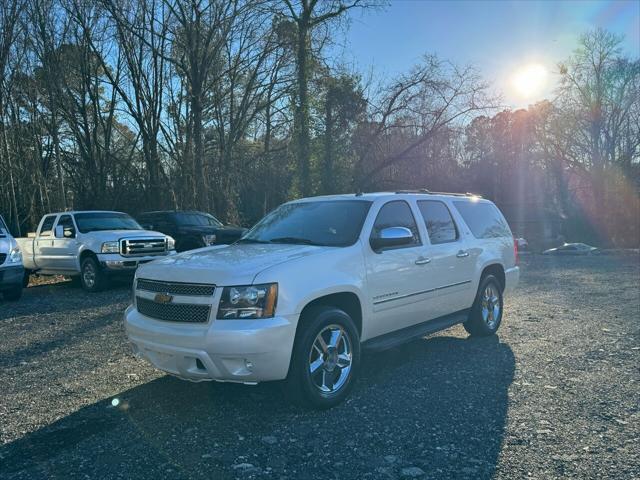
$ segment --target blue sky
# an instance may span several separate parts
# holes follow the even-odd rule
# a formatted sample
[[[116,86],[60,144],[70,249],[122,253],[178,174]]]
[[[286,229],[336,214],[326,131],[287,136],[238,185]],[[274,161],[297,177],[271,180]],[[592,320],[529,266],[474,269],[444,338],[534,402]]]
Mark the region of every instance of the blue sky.
[[[556,80],[557,63],[568,57],[576,46],[579,35],[586,30],[601,27],[626,36],[623,47],[626,53],[636,58],[640,56],[640,0],[602,1],[571,0],[567,1],[487,1],[457,0],[447,1],[425,0],[391,0],[391,5],[380,11],[366,11],[354,13],[343,44],[335,47],[335,57],[364,73],[373,72],[377,77],[391,76],[409,69],[425,53],[437,53],[439,57],[463,64],[472,63],[478,66],[486,78],[495,82],[496,89],[502,93],[506,105],[514,107],[522,107],[546,97],[551,97]],[[527,95],[515,90],[513,77],[522,67],[532,64],[541,65],[549,72],[540,85]]]

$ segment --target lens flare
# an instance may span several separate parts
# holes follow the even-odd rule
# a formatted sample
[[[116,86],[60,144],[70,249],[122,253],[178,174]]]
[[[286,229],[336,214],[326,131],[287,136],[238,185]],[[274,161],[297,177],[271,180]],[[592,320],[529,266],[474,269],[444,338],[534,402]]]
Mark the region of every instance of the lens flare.
[[[548,71],[542,64],[529,64],[522,67],[514,73],[511,79],[511,85],[517,94],[524,98],[530,98],[540,94],[546,86],[548,78]]]

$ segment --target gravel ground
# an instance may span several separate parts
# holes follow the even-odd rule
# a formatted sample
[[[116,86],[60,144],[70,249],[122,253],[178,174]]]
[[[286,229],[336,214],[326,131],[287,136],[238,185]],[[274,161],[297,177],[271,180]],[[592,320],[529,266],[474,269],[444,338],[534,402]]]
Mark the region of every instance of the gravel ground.
[[[640,361],[640,258],[633,255],[574,258],[529,257],[524,261],[521,286],[507,301],[506,315],[498,337],[469,340],[461,326],[382,353],[365,355],[361,378],[347,402],[327,412],[303,411],[287,404],[276,385],[191,384],[164,375],[129,354],[120,317],[131,296],[126,285],[92,296],[66,283],[29,287],[20,303],[0,303],[0,478],[166,478],[381,479],[404,478],[640,478]]]

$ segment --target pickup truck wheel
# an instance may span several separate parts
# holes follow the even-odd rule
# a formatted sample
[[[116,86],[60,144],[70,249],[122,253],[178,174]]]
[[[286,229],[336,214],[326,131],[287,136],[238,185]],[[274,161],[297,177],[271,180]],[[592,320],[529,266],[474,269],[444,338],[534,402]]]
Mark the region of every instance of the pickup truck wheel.
[[[85,291],[92,292],[97,292],[105,288],[107,283],[107,277],[100,267],[97,261],[94,257],[86,257],[82,262],[80,279],[82,287]]]
[[[10,290],[5,291],[3,294],[5,300],[10,301],[16,301],[20,299],[22,295],[22,287],[20,286],[21,287],[16,287]]]
[[[486,275],[481,280],[476,297],[467,321],[463,325],[466,331],[473,336],[486,336],[495,334],[499,327],[502,319],[503,309],[503,303],[502,288],[498,279],[493,275]]]
[[[323,409],[331,408],[343,401],[352,387],[358,371],[360,359],[360,342],[358,333],[353,321],[349,315],[340,309],[329,307],[318,307],[306,312],[296,337],[289,374],[285,383],[287,392],[292,401],[302,406]]]

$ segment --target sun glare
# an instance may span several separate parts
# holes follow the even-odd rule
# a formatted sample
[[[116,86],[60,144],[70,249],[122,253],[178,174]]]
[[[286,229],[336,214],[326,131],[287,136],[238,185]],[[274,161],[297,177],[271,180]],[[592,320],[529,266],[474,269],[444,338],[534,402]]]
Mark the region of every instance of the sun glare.
[[[540,64],[528,64],[517,70],[513,75],[511,81],[512,86],[519,95],[524,98],[531,98],[541,93],[545,87],[547,82],[548,72],[546,68]]]

